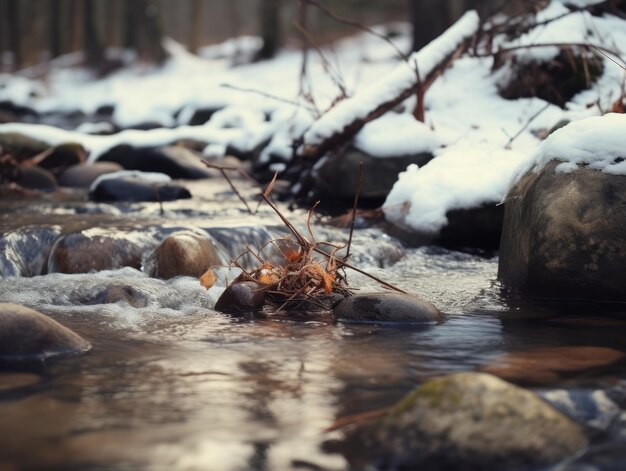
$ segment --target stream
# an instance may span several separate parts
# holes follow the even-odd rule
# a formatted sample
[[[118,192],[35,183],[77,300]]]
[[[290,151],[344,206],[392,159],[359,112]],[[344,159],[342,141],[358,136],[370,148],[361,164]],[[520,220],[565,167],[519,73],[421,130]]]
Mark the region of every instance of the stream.
[[[566,305],[510,298],[496,282],[498,259],[434,247],[408,248],[376,227],[359,229],[354,234],[352,262],[377,277],[431,301],[448,316],[444,324],[421,327],[335,323],[329,315],[312,313],[236,318],[212,310],[220,290],[203,288],[195,278],[156,279],[129,267],[84,274],[57,274],[48,256],[59,236],[80,232],[90,234],[103,233],[151,246],[176,229],[202,230],[212,235],[225,259],[235,257],[249,246],[256,247],[286,234],[277,217],[265,206],[254,217],[245,212],[226,184],[218,180],[185,183],[195,197],[191,200],[159,204],[91,204],[78,191],[36,200],[0,201],[0,301],[23,304],[44,312],[89,340],[94,349],[85,355],[0,371],[0,469],[75,470],[136,469],[193,470],[350,470],[357,450],[341,446],[342,430],[325,432],[337,419],[390,406],[426,379],[451,372],[483,370],[503,355],[539,349],[552,349],[558,358],[561,348],[590,346],[624,350],[626,323],[620,308],[586,304]],[[598,438],[586,455],[554,468],[579,471],[620,469],[626,458],[626,399],[626,371],[623,360],[614,365],[568,371],[537,383],[532,376],[517,378],[516,383],[529,386],[594,430]],[[119,285],[128,288],[140,302],[135,306],[123,301],[104,304],[97,301],[105,288]],[[315,224],[316,240],[346,241],[348,231]],[[358,273],[348,273],[348,282],[362,292],[381,291],[376,282]],[[306,211],[288,214],[299,226],[306,226]]]

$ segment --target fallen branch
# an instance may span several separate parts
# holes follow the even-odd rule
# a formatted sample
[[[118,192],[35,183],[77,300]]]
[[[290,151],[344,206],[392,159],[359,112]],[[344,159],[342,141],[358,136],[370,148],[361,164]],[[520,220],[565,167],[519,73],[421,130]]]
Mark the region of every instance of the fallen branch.
[[[305,134],[299,156],[309,159],[315,160],[330,150],[350,140],[369,122],[383,115],[416,93],[421,86],[424,91],[446,70],[450,63],[466,51],[479,25],[479,19],[476,11],[470,11],[445,32],[422,49],[408,57],[408,64],[403,64],[391,74],[372,86],[362,90],[354,96],[339,103],[314,123]],[[414,63],[422,76],[422,81],[417,80],[416,69],[410,65]]]

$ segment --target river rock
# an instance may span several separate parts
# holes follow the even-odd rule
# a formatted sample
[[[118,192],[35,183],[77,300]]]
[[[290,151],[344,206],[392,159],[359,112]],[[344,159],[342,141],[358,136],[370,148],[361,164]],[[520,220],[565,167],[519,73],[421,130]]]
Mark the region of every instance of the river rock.
[[[382,204],[398,178],[398,174],[406,169],[409,164],[416,164],[421,167],[432,159],[433,155],[429,153],[423,153],[412,155],[380,158],[368,154],[355,148],[351,148],[345,151],[335,154],[330,157],[318,168],[315,179],[315,184],[324,199],[326,203],[338,203],[348,207],[352,206],[359,178],[360,165],[363,161],[364,175],[360,198],[362,202],[369,202]]]
[[[20,167],[18,170],[16,183],[25,188],[47,192],[54,192],[57,188],[57,183],[54,175],[45,169],[34,166],[32,167]]]
[[[541,348],[518,352],[513,352],[502,355],[483,368],[483,371],[511,381],[522,382],[526,384],[543,384],[558,381],[562,374],[570,378],[577,373],[582,373],[592,369],[610,365],[624,358],[625,354],[617,350],[604,347],[582,346],[562,346]]]
[[[191,193],[183,186],[171,183],[164,183],[152,182],[136,176],[122,176],[118,178],[109,178],[96,182],[95,188],[92,188],[89,194],[91,201],[116,202],[157,202],[172,201],[180,199],[187,199],[191,198]]]
[[[98,161],[107,161],[119,163],[124,169],[164,173],[175,179],[201,179],[213,177],[215,173],[202,164],[200,156],[187,148],[180,146],[172,146],[160,148],[136,148],[129,145],[120,145],[111,149],[100,157]]]
[[[444,316],[432,303],[414,296],[400,293],[382,292],[384,293],[359,294],[347,297],[340,301],[333,310],[333,314],[341,322],[357,322],[376,323],[380,322],[391,323],[436,323],[444,321]]]
[[[180,232],[168,236],[147,258],[144,263],[145,269],[151,276],[167,279],[177,276],[190,276],[198,278],[204,274],[209,267],[222,263],[215,245],[212,240],[192,232]]]
[[[265,303],[265,293],[262,289],[261,285],[255,282],[248,281],[236,282],[229,285],[216,302],[215,310],[222,312],[236,314],[241,314],[255,312],[261,309]]]
[[[59,176],[69,167],[83,163],[87,157],[87,152],[81,144],[73,143],[65,143],[54,147],[51,151],[38,165],[48,170],[56,176]]]
[[[585,167],[579,168],[570,173],[556,173],[555,169],[559,162],[551,162],[538,172],[530,171],[520,179],[507,196],[499,262],[498,277],[506,287],[524,293],[544,297],[626,302],[626,237],[624,231],[626,223],[626,177],[610,174]]]
[[[422,385],[394,406],[390,411],[375,427],[374,436],[390,463],[394,463],[394,469],[453,470],[525,469],[548,465],[573,455],[587,445],[587,439],[580,426],[531,392],[484,373],[460,373],[434,379]]]
[[[52,247],[48,262],[48,273],[87,273],[93,271],[98,271],[116,269],[128,266],[139,269],[141,265],[142,257],[145,251],[154,247],[155,241],[151,235],[140,233],[123,233],[112,229],[110,234],[105,231],[91,230],[65,235],[59,238]]]
[[[9,153],[19,162],[33,157],[49,149],[50,145],[44,142],[23,134],[10,132],[12,133],[0,133],[0,147],[2,147],[3,151]]]
[[[122,168],[119,164],[112,162],[94,162],[96,163],[85,165],[75,165],[68,168],[60,175],[58,181],[61,186],[75,188],[89,188],[94,181],[100,176],[122,170]]]
[[[93,299],[89,300],[86,304],[113,304],[121,302],[126,303],[135,308],[142,308],[147,306],[148,301],[145,295],[129,285],[112,285],[107,287],[96,295]]]
[[[46,316],[32,309],[20,305],[4,303],[0,305],[0,362],[6,362],[44,359],[58,355],[84,353],[92,348],[89,343],[77,334]]]

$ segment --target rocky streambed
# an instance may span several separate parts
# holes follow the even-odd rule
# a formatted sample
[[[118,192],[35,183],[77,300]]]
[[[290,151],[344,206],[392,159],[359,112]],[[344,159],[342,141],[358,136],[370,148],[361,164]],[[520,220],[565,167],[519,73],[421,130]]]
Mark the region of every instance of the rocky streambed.
[[[226,183],[217,178],[183,183],[194,198],[169,202],[91,203],[79,189],[38,198],[1,200],[0,302],[32,307],[82,337],[72,355],[3,362],[0,372],[0,465],[22,469],[395,469],[436,469],[445,462],[452,470],[491,467],[542,469],[556,465],[566,470],[619,469],[626,458],[622,444],[626,436],[626,382],[623,341],[626,323],[618,305],[542,303],[508,297],[497,282],[498,259],[432,247],[408,248],[376,227],[357,229],[353,243],[353,263],[382,279],[435,304],[446,317],[438,322],[408,323],[391,315],[383,319],[372,318],[355,302],[354,316],[338,322],[330,313],[295,312],[258,316],[230,316],[214,309],[224,283],[208,290],[198,282],[196,266],[228,260],[250,247],[258,247],[286,232],[267,208],[252,216],[245,212]],[[374,281],[357,273],[348,273],[348,282],[362,294],[382,290]],[[348,231],[314,224],[318,240],[344,241]],[[158,269],[163,261],[189,271],[179,276]],[[305,212],[290,214],[296,224],[306,226]],[[4,340],[0,354],[6,357],[16,346]],[[179,236],[173,248],[164,249],[163,240]],[[243,194],[255,192],[241,183]],[[210,246],[195,243],[209,239]]]

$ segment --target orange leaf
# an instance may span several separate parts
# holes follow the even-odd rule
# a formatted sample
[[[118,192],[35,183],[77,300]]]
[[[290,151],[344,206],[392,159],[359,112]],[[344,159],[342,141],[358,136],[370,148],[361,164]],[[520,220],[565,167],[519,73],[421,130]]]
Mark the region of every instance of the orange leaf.
[[[216,277],[211,268],[209,268],[200,278],[200,282],[202,286],[203,286],[207,289],[211,288],[215,284],[217,280]]]

